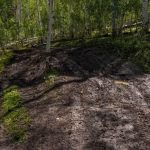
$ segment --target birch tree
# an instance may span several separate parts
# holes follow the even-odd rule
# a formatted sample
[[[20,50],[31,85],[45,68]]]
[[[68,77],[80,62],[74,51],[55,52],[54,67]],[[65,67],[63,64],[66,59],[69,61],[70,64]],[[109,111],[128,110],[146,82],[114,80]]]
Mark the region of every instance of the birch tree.
[[[36,0],[37,11],[38,19],[38,25],[41,30],[42,28],[42,24],[41,17],[40,8],[40,4],[39,0]]]
[[[16,17],[17,27],[18,25],[17,31],[18,33],[17,34],[18,38],[17,39],[21,38],[20,37],[20,30],[21,26],[22,12],[22,0],[17,0],[17,6],[16,13]]]
[[[145,33],[148,32],[148,0],[143,0],[142,5],[142,26],[143,30]]]
[[[21,0],[17,0],[17,4],[16,15],[16,19],[19,25],[21,24],[22,10],[22,4]]]
[[[48,0],[47,6],[49,7],[47,7],[48,13],[48,28],[47,39],[46,52],[51,52],[51,47],[50,49],[51,46],[52,32],[53,16],[53,7],[54,1],[52,0]]]
[[[112,0],[112,35],[114,38],[117,34],[116,20],[116,0]]]

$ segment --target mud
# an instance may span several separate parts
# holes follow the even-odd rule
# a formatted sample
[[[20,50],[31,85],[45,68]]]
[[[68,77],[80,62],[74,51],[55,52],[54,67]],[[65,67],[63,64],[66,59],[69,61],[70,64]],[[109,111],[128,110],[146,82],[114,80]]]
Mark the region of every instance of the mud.
[[[11,85],[18,85],[21,93],[23,104],[27,109],[32,119],[28,131],[28,139],[23,143],[13,143],[11,137],[5,133],[2,124],[0,127],[0,149],[3,150],[72,150],[150,150],[150,75],[139,71],[134,73],[135,66],[127,69],[132,70],[132,74],[127,73],[122,76],[118,74],[118,72],[126,61],[112,54],[110,54],[98,48],[72,49],[57,49],[49,55],[42,53],[39,48],[27,52],[16,53],[11,63],[6,68],[0,78],[0,88],[1,90]],[[44,82],[44,75],[51,69],[55,69],[59,72],[59,76],[55,80],[54,84],[50,86]]]

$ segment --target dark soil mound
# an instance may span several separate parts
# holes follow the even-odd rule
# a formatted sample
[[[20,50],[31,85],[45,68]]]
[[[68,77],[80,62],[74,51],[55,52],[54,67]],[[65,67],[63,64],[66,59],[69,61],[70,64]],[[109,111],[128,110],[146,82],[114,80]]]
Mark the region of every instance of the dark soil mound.
[[[10,65],[7,66],[0,79],[0,90],[14,84],[19,86],[23,104],[28,110],[32,120],[28,132],[28,139],[23,143],[13,143],[6,133],[5,133],[2,125],[0,129],[0,149],[11,150],[35,150],[39,149],[48,150],[128,150],[150,150],[150,132],[149,128],[150,122],[150,75],[144,74],[134,65],[126,60],[123,60],[98,48],[87,48],[79,49],[57,49],[50,55],[42,53],[40,49],[29,50],[28,52],[16,53]],[[45,82],[44,77],[50,70],[57,70],[58,74],[51,86]],[[127,70],[125,72],[124,65]]]

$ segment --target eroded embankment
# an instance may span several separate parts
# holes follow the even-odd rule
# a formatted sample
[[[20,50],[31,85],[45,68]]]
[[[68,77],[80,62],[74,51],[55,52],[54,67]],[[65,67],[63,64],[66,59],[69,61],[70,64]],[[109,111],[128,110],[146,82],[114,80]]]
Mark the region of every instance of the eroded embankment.
[[[75,50],[71,51],[63,50],[58,50],[50,56],[45,56],[38,50],[16,54],[13,63],[6,68],[1,79],[1,87],[3,88],[12,84],[18,85],[19,87],[24,106],[26,107],[31,117],[31,123],[28,129],[28,139],[22,143],[14,143],[6,136],[2,126],[0,132],[1,137],[0,142],[0,149],[11,149],[26,150],[30,149],[37,150],[43,149],[48,150],[72,149],[77,150],[144,150],[150,150],[150,108],[149,104],[150,98],[150,75],[134,72],[135,68],[129,63],[128,68],[124,74],[118,73],[118,72],[126,61],[101,52],[97,47],[92,49]],[[51,81],[46,83],[44,77],[48,72],[50,70],[57,70],[57,73],[46,79]]]

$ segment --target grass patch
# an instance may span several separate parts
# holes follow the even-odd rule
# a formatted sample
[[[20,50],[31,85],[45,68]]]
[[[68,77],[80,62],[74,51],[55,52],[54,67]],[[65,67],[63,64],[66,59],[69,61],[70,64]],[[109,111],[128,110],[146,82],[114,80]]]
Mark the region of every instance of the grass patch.
[[[4,126],[7,130],[8,133],[12,136],[15,141],[22,141],[26,139],[26,133],[30,120],[30,119],[26,110],[24,109],[26,108],[21,107],[10,113],[4,118],[3,122]]]
[[[21,99],[20,94],[17,89],[14,89],[10,91],[5,91],[4,94],[3,99],[2,108],[4,111],[5,112],[9,112],[16,108],[16,107],[20,107],[21,105]]]
[[[1,49],[0,52],[0,72],[1,74],[5,66],[10,60],[12,58],[13,54],[11,51],[1,52]]]
[[[2,109],[4,113],[4,114],[8,114],[3,118],[3,124],[6,129],[9,135],[10,134],[12,136],[15,141],[23,141],[26,137],[26,132],[28,128],[28,126],[30,122],[30,118],[26,110],[21,104],[21,99],[20,94],[17,87],[15,86],[14,86],[7,89],[3,92],[3,98]]]
[[[51,69],[53,70],[51,70],[45,75],[44,79],[47,85],[52,86],[54,83],[56,79],[56,78],[59,74],[57,70]]]

